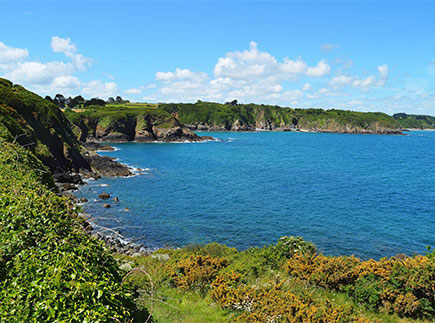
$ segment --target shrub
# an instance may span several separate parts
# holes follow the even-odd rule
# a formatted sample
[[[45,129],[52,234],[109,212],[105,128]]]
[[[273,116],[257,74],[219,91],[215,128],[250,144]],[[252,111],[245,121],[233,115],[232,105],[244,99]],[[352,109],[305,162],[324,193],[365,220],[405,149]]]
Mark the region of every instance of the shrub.
[[[193,255],[188,258],[182,259],[176,262],[169,271],[170,276],[177,287],[183,289],[193,289],[197,288],[203,291],[209,283],[216,277],[220,269],[227,265],[227,261],[223,258],[217,258],[209,256]]]

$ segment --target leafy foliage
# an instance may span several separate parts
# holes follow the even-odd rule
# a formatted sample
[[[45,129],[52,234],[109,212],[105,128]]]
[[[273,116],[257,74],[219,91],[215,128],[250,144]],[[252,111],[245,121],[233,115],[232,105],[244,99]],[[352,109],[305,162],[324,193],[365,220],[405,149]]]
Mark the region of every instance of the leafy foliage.
[[[43,183],[52,184],[48,169],[28,151],[16,144],[7,142],[0,137],[0,322],[82,321],[95,322],[100,321],[123,322],[134,316],[135,305],[130,294],[121,284],[122,277],[115,260],[106,250],[101,243],[87,234],[80,223],[83,221],[65,198],[58,197]]]

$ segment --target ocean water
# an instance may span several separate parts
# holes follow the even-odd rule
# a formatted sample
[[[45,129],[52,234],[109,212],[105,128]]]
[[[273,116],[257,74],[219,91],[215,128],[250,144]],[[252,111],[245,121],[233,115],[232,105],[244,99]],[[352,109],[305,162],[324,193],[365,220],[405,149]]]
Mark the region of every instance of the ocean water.
[[[412,254],[425,252],[428,245],[435,246],[435,132],[410,132],[405,136],[328,134],[281,132],[227,133],[205,133],[223,141],[196,143],[133,143],[111,144],[119,150],[100,153],[114,158],[131,166],[145,169],[144,174],[128,178],[102,178],[80,188],[76,195],[90,199],[82,207],[93,216],[95,223],[118,230],[127,237],[151,247],[179,247],[192,243],[206,243],[216,241],[242,250],[252,246],[261,246],[276,242],[279,237],[286,235],[300,236],[315,243],[320,250],[329,255],[355,255],[364,259],[395,255],[399,253]],[[121,200],[117,203],[110,201],[112,208],[108,209],[101,207],[106,201],[98,200],[98,193],[106,192]]]

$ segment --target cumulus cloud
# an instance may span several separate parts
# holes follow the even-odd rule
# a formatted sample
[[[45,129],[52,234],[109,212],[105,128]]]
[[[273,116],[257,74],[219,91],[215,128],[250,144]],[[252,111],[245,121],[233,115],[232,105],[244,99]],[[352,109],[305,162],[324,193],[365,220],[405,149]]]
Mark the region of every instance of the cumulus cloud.
[[[299,90],[283,89],[283,81],[296,81],[305,76],[320,78],[330,73],[330,67],[325,60],[321,60],[314,66],[310,66],[300,57],[293,59],[286,57],[280,62],[270,53],[259,50],[257,42],[251,42],[248,49],[241,51],[227,52],[224,57],[218,58],[213,70],[213,78],[202,72],[194,72],[188,69],[182,69],[178,68],[174,71],[156,73],[156,80],[162,84],[155,96],[167,101],[186,100],[194,101],[198,99],[205,100],[217,100],[224,101],[236,98],[240,101],[259,102],[288,102],[288,100],[302,97]],[[306,85],[302,91],[310,90]]]
[[[330,73],[330,67],[327,63],[326,60],[322,60],[318,62],[318,64],[314,67],[308,67],[305,73],[305,75],[313,77],[322,77]]]
[[[119,94],[119,89],[116,83],[114,82],[103,82],[100,80],[95,80],[88,83],[83,87],[82,92],[85,96],[93,98],[93,97],[97,97],[103,99],[107,99],[108,97],[115,96],[118,92]]]
[[[156,76],[156,79],[162,82],[168,83],[169,82],[181,80],[186,80],[195,82],[199,82],[207,78],[208,77],[206,73],[200,72],[193,72],[187,69],[182,69],[178,68],[173,72],[157,72],[155,76]]]
[[[54,52],[58,52],[66,54],[71,54],[76,52],[76,45],[72,43],[71,42],[70,38],[61,38],[57,36],[53,36],[51,39],[51,47]]]
[[[23,60],[27,58],[29,54],[27,49],[23,49],[12,47],[7,45],[2,42],[0,42],[0,64],[6,64]]]
[[[347,85],[351,84],[355,77],[343,75],[338,75],[340,76],[335,76],[330,80],[329,84],[332,86],[336,86]]]
[[[66,57],[70,58],[75,67],[81,71],[86,70],[91,65],[92,61],[90,58],[86,57],[81,54],[76,53],[77,49],[76,45],[71,42],[70,38],[62,38],[54,35],[51,39],[51,47],[53,51],[59,53],[63,53]]]
[[[29,59],[29,54],[27,49],[14,48],[0,42],[0,72],[2,72],[4,77],[9,79],[15,83],[21,84],[43,95],[62,92],[68,94],[79,89],[82,83],[74,74],[78,72],[87,70],[90,66],[92,60],[77,52],[77,46],[71,42],[70,38],[63,38],[56,36],[51,38],[50,45],[53,52],[65,54],[66,60],[42,62]]]
[[[382,87],[386,85],[387,80],[388,76],[388,65],[386,64],[377,67],[378,75],[371,75],[365,78],[361,78],[356,76],[342,75],[338,75],[333,77],[329,82],[330,86],[336,89],[346,86],[351,86],[363,92],[368,92],[372,88],[376,86]]]

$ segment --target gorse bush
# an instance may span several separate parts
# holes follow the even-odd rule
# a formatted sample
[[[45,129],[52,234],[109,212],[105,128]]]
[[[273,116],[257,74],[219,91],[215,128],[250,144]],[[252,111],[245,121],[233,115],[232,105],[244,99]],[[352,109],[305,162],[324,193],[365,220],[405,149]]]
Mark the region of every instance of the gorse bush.
[[[308,254],[298,253],[286,262],[284,267],[288,274],[297,279],[319,286],[347,292],[359,303],[363,304],[372,310],[380,310],[386,312],[394,312],[402,316],[421,317],[433,317],[435,313],[435,262],[432,256],[418,256],[402,259],[396,257],[388,258],[383,258],[378,261],[372,260],[362,261],[354,257],[329,257],[319,254]]]
[[[0,137],[0,322],[78,321],[97,322],[102,321],[121,322],[129,320],[134,315],[135,306],[129,293],[121,284],[121,276],[116,262],[99,241],[86,234],[77,213],[65,198],[57,197],[49,188],[52,182],[47,168],[28,151],[15,144],[7,142]]]
[[[225,267],[227,263],[226,259],[208,256],[197,255],[193,255],[188,258],[182,259],[175,263],[169,270],[169,274],[177,287],[183,289],[195,289],[193,288],[203,289],[215,278],[221,268]]]
[[[299,296],[283,287],[284,281],[278,283],[270,281],[264,284],[251,286],[242,283],[240,279],[240,274],[231,273],[221,274],[212,282],[210,296],[215,301],[223,307],[235,310],[241,312],[235,321],[248,322],[346,322],[359,320],[354,314],[352,306],[338,306],[333,304],[328,301],[320,302],[314,300],[308,295]]]

